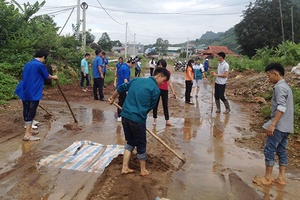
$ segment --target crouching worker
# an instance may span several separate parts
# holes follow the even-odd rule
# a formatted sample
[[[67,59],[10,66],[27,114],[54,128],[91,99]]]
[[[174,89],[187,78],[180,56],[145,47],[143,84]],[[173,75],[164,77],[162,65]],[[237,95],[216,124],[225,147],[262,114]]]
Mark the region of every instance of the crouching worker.
[[[146,160],[147,156],[146,149],[146,121],[148,112],[153,109],[156,105],[160,95],[160,89],[157,87],[165,81],[168,81],[170,77],[168,70],[164,68],[157,68],[155,71],[153,76],[148,78],[136,78],[132,80],[117,87],[116,91],[113,94],[108,100],[111,105],[117,96],[121,93],[128,91],[121,113],[123,129],[127,143],[125,146],[125,150],[123,156],[122,174],[134,172],[134,170],[130,169],[128,165],[132,151],[136,147],[138,152],[137,156],[139,160],[140,166],[140,176],[146,176],[150,174],[146,168]]]

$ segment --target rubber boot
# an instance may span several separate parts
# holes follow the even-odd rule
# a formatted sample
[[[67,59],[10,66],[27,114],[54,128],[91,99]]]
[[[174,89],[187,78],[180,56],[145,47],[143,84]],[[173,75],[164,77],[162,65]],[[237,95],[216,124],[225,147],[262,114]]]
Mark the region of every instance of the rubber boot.
[[[227,114],[231,111],[230,108],[228,100],[226,100],[225,102],[224,100],[224,104],[226,108],[226,109],[223,113],[223,114]]]
[[[220,100],[219,100],[214,101],[216,102],[216,106],[217,108],[216,113],[220,113],[221,112],[220,107]]]

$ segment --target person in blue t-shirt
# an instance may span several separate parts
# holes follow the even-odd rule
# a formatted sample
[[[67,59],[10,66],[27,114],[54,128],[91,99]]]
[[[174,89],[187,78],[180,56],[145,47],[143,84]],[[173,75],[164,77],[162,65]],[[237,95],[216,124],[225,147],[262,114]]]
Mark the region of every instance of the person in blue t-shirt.
[[[134,170],[129,168],[128,164],[130,159],[131,154],[134,148],[137,147],[137,157],[139,161],[140,167],[140,176],[146,176],[150,174],[146,167],[146,161],[147,157],[146,146],[147,141],[146,138],[146,121],[148,112],[155,107],[157,102],[160,95],[160,89],[157,87],[165,81],[170,79],[170,75],[167,69],[163,68],[157,68],[153,74],[155,75],[148,78],[136,78],[117,87],[117,90],[113,94],[108,100],[111,105],[117,96],[122,93],[129,91],[126,98],[121,112],[123,129],[127,143],[125,145],[125,150],[123,156],[122,174],[132,173]]]
[[[85,56],[86,57],[81,60],[81,80],[80,85],[82,89],[83,87],[83,92],[87,92],[89,90],[86,88],[84,88],[84,79],[86,79],[86,87],[88,87],[90,83],[89,78],[89,74],[88,61],[90,58],[90,54],[88,53],[86,53]]]
[[[106,58],[106,53],[104,52],[102,52],[101,56],[103,60],[103,70],[104,80],[105,78],[107,69],[107,65],[109,62],[107,56]],[[105,89],[105,85],[104,84],[103,89]]]
[[[121,86],[119,85],[123,85],[122,84],[130,81],[130,75],[131,73],[130,68],[132,68],[135,64],[135,60],[130,58],[127,63],[123,63],[123,65],[119,68],[117,72],[118,78],[117,84],[116,87]],[[118,105],[122,107],[126,97],[126,92],[124,92],[119,94],[119,98]],[[118,116],[117,121],[120,122],[121,122],[121,110],[119,109],[117,109]]]
[[[104,81],[103,64],[103,60],[101,56],[101,50],[96,50],[95,52],[96,56],[93,61],[92,65],[93,73],[93,77],[94,83],[93,88],[94,100],[99,100],[99,96],[100,97],[100,101],[105,101],[103,91]],[[99,91],[99,95],[98,97],[98,93]]]
[[[33,120],[36,114],[36,110],[38,106],[39,102],[42,98],[42,94],[44,83],[44,79],[58,79],[57,75],[52,76],[48,72],[44,64],[47,58],[47,53],[44,51],[39,51],[35,53],[35,58],[29,62],[25,65],[23,70],[22,79],[16,88],[15,93],[22,100],[23,104],[23,116],[25,123],[26,127],[25,131],[25,135],[23,139],[25,141],[36,141],[41,139],[32,135],[32,126]]]
[[[206,73],[210,68],[209,67],[209,61],[207,57],[204,63],[204,69]]]
[[[123,63],[124,65],[123,61],[123,57],[119,57],[118,61],[119,61],[116,65],[115,72],[114,87],[116,87],[117,83],[117,75],[118,77],[117,72],[120,67],[122,67]]]

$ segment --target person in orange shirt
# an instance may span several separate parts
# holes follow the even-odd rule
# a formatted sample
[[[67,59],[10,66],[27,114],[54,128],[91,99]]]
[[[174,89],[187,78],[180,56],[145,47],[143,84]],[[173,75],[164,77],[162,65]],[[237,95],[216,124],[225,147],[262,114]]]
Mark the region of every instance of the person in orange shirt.
[[[190,59],[192,60],[189,60],[187,65],[186,70],[185,82],[186,86],[185,97],[185,103],[187,103],[193,105],[195,104],[190,100],[190,97],[193,83],[194,75],[193,64],[194,66],[194,60]]]

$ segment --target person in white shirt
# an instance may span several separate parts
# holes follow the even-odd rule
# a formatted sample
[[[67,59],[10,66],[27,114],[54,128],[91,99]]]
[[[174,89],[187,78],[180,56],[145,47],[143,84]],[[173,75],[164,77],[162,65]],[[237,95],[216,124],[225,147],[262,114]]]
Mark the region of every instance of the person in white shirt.
[[[222,113],[227,114],[231,111],[230,108],[228,100],[225,97],[225,91],[227,78],[229,74],[229,64],[224,60],[226,55],[225,54],[224,52],[220,52],[217,54],[217,58],[219,62],[217,72],[211,71],[211,75],[216,76],[215,85],[215,98],[216,106],[217,108],[216,113],[220,113],[221,112],[220,105],[220,98],[224,104],[226,108],[226,110]]]
[[[156,64],[154,58],[153,56],[149,62],[150,72],[150,76],[152,76],[155,68],[156,66]]]

